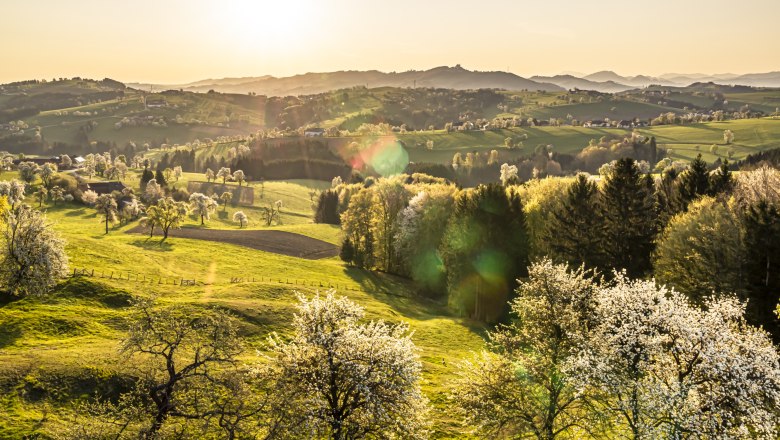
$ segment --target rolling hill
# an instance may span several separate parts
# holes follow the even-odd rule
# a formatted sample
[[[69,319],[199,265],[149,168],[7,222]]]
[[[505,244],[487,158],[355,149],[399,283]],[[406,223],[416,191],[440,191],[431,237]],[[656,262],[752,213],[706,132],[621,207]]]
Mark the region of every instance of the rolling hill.
[[[554,84],[529,80],[508,72],[488,72],[470,71],[458,65],[454,67],[439,67],[428,70],[384,73],[375,70],[369,71],[343,71],[323,73],[309,73],[280,78],[268,76],[254,78],[207,80],[189,84],[173,85],[151,85],[157,89],[171,88],[199,92],[211,90],[227,93],[255,93],[259,95],[276,96],[317,94],[338,89],[362,86],[371,88],[382,87],[420,87],[458,89],[473,89],[488,88],[512,90],[528,90],[559,91],[564,89]],[[148,89],[151,84],[128,84],[132,87]]]

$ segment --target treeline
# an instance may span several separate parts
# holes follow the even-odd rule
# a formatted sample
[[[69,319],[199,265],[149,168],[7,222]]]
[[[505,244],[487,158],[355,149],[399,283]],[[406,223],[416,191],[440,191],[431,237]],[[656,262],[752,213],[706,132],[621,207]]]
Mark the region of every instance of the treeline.
[[[555,261],[595,270],[609,278],[615,269],[635,278],[654,276],[671,284],[701,305],[713,290],[733,292],[748,301],[748,319],[780,336],[773,311],[780,298],[780,201],[778,171],[767,167],[741,174],[736,180],[726,163],[713,172],[699,156],[683,170],[668,166],[658,178],[642,171],[634,159],[619,159],[603,170],[604,178],[596,179],[580,173],[576,178],[537,178],[519,186],[510,166],[501,167],[505,188],[494,183],[460,191],[456,186],[417,175],[367,181],[361,184],[341,184],[321,194],[316,211],[316,221],[341,222],[346,238],[342,247],[342,259],[357,266],[406,276],[418,283],[421,294],[447,298],[452,307],[467,316],[492,322],[503,319],[505,304],[528,262],[547,255]]]
[[[341,176],[345,179],[351,175],[352,169],[323,142],[312,140],[278,141],[271,140],[256,140],[248,146],[232,149],[222,156],[210,155],[201,161],[197,160],[195,150],[178,150],[171,153],[165,153],[155,166],[160,170],[180,166],[183,171],[201,173],[209,169],[215,172],[221,168],[240,169],[246,173],[248,180],[314,179],[321,180],[330,180],[335,176]]]

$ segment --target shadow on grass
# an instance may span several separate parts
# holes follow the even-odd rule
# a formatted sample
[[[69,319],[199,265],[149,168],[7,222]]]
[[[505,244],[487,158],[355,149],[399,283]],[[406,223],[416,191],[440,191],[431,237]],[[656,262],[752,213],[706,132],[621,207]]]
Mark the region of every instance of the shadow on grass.
[[[63,215],[67,217],[75,217],[80,216],[87,215],[86,208],[79,208],[81,209],[77,209],[66,211]]]
[[[19,322],[15,321],[11,321],[3,323],[3,329],[0,333],[0,349],[14,344],[16,340],[20,339],[22,335],[22,331]]]
[[[0,307],[3,307],[7,305],[21,300],[24,297],[13,295],[6,291],[0,291]],[[1,331],[0,331],[1,334],[3,332]]]
[[[144,239],[138,239],[130,242],[131,245],[142,248],[146,250],[159,251],[163,251],[167,252],[172,251],[173,248],[171,244],[162,239],[160,239],[155,237],[153,238],[148,237]]]

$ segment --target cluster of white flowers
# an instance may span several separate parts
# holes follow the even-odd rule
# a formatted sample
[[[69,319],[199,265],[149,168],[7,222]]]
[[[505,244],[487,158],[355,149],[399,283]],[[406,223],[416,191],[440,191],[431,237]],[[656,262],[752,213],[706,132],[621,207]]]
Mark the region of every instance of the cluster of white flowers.
[[[513,180],[517,179],[518,175],[518,169],[516,165],[509,165],[505,163],[500,166],[500,179],[503,185],[505,186]]]
[[[467,419],[487,434],[536,432],[586,435],[577,428],[607,422],[606,431],[624,433],[630,438],[777,438],[780,421],[780,360],[768,333],[745,323],[745,304],[727,294],[709,300],[702,309],[691,304],[684,295],[650,280],[628,280],[623,273],[615,273],[613,282],[601,283],[546,259],[529,267],[530,281],[523,282],[511,307],[518,320],[490,334],[492,353],[485,353],[462,366],[461,376],[453,396]]]
[[[44,293],[60,279],[68,271],[68,259],[64,251],[65,243],[46,223],[46,219],[42,213],[24,204],[10,212],[5,218],[6,224],[2,234],[5,245],[0,256],[0,284],[13,293],[19,295],[39,295]]]
[[[324,298],[317,295],[310,299],[299,296],[300,304],[293,322],[295,337],[287,343],[276,337],[271,339],[273,359],[281,389],[288,395],[297,397],[291,401],[297,414],[303,417],[303,430],[310,431],[306,437],[352,438],[346,433],[361,432],[360,437],[379,438],[424,438],[426,434],[426,411],[427,401],[420,390],[421,364],[407,324],[388,325],[382,322],[361,323],[364,313],[362,308],[345,298],[337,298],[332,290]],[[340,397],[333,400],[334,392]]]

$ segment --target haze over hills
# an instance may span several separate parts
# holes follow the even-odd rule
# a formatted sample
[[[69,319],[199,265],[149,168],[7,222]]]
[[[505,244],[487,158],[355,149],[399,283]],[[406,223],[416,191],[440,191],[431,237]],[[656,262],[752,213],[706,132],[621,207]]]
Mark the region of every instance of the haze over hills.
[[[180,89],[196,92],[206,92],[210,90],[226,93],[252,93],[271,96],[308,95],[357,86],[378,87],[423,87],[457,89],[472,89],[487,88],[513,90],[556,91],[571,89],[594,90],[607,93],[615,93],[651,85],[674,86],[685,86],[699,82],[713,82],[722,84],[745,85],[760,87],[780,87],[780,71],[739,75],[733,74],[690,74],[668,73],[656,77],[646,75],[624,76],[611,71],[603,71],[581,76],[566,74],[551,76],[533,76],[525,78],[510,72],[496,71],[472,71],[457,65],[453,67],[443,66],[421,71],[391,72],[381,72],[376,70],[358,71],[313,72],[286,77],[263,76],[213,79],[206,79],[186,84],[167,84],[127,83],[131,87],[141,89]]]
[[[216,80],[205,80],[187,84],[171,85],[127,84],[132,87],[145,88],[151,86],[155,88],[171,88],[202,92],[213,90],[225,93],[255,93],[259,95],[278,96],[316,94],[333,90],[357,86],[378,87],[426,87],[456,89],[468,89],[491,88],[514,90],[557,91],[565,89],[555,84],[533,81],[508,72],[492,72],[470,71],[458,65],[454,67],[439,67],[424,71],[391,72],[387,73],[374,70],[368,71],[344,71],[321,73],[309,73],[280,78],[269,76],[249,78],[228,78]]]

